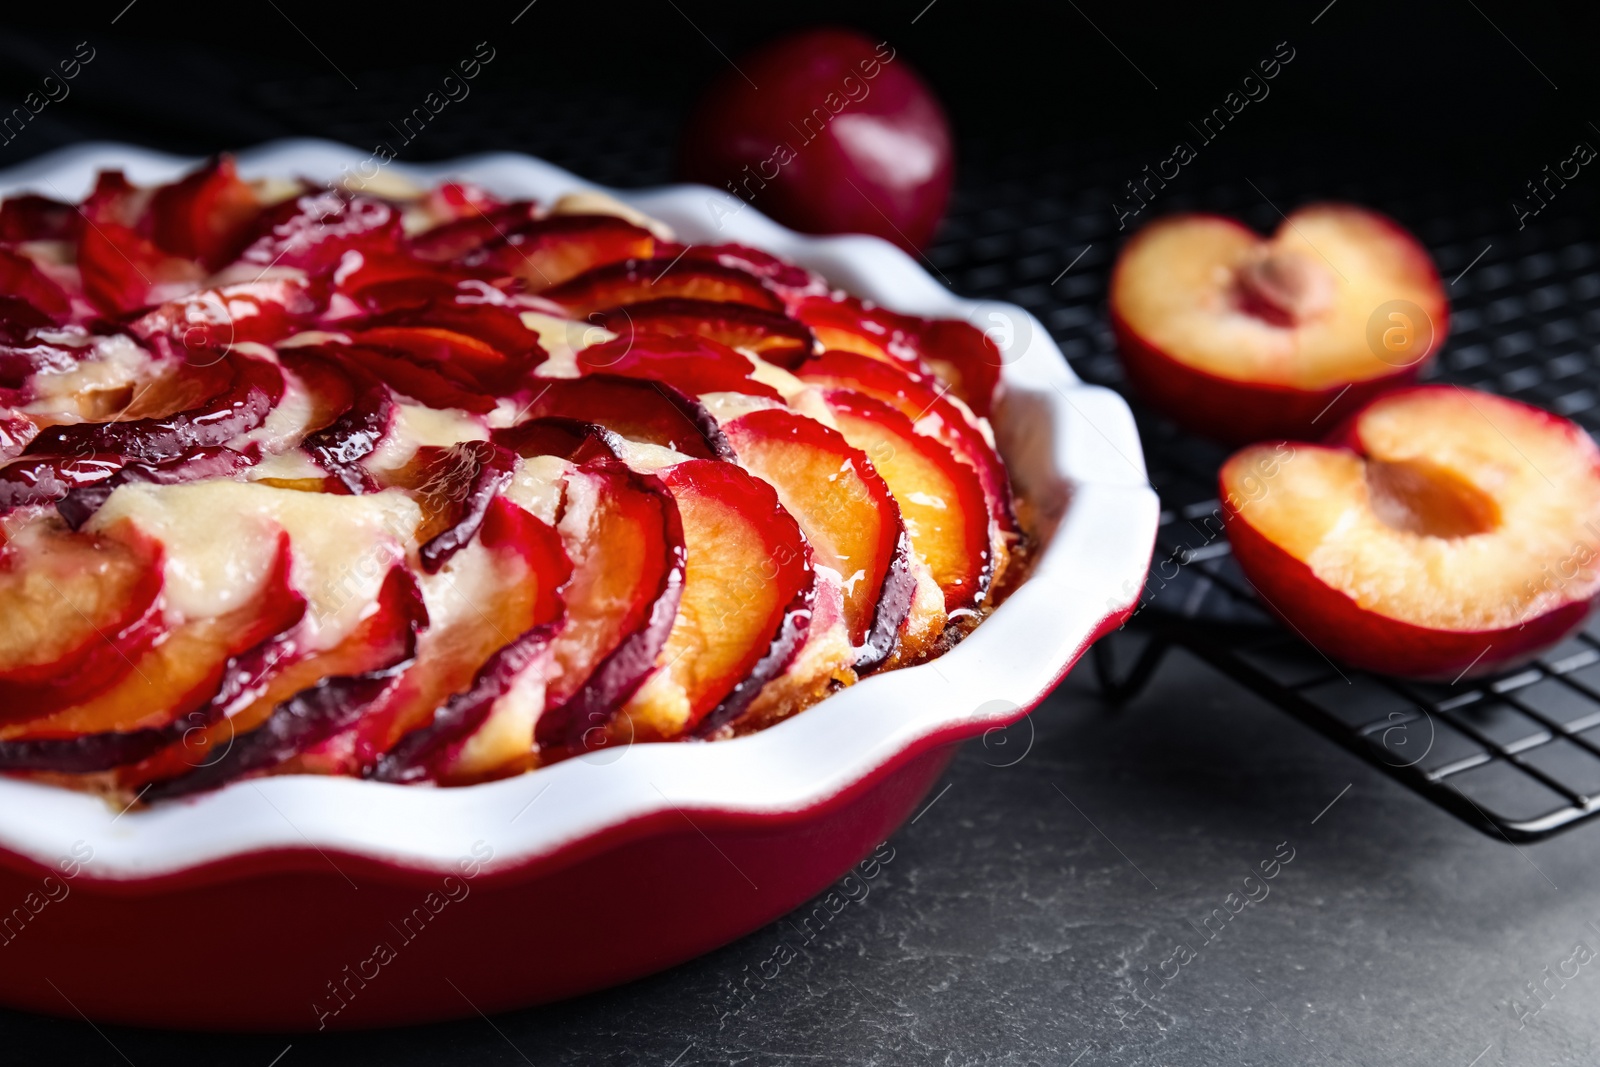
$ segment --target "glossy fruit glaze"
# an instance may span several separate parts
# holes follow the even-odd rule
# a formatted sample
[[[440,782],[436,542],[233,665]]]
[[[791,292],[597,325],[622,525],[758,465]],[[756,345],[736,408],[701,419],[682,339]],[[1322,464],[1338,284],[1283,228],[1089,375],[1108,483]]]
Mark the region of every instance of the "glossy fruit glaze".
[[[972,325],[892,314],[754,248],[680,245],[663,225],[597,195],[572,203],[507,202],[461,183],[378,195],[288,181],[243,181],[225,156],[166,186],[142,189],[106,171],[80,206],[22,195],[0,206],[0,769],[145,801],[194,793],[252,774],[315,773],[458,785],[506,777],[604,745],[728,737],[783,719],[864,675],[937,656],[979,621],[1018,573],[1026,544],[988,422],[1001,357]]]

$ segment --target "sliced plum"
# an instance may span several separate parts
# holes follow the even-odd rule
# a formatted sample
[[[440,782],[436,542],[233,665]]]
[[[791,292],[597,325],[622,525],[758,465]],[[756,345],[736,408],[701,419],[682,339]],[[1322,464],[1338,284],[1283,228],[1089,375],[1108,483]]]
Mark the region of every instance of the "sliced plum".
[[[222,154],[178,181],[158,187],[151,194],[148,208],[151,237],[156,245],[168,253],[198,261],[213,271],[237,257],[262,210],[254,189],[239,177],[232,157]]]
[[[188,762],[197,748],[206,758],[185,773],[154,780],[143,796],[150,801],[212,789],[234,779],[278,765],[312,743],[354,723],[393,690],[416,660],[418,636],[429,624],[428,614],[414,579],[402,566],[391,569],[374,611],[351,640],[358,639],[370,666],[358,672],[320,676],[315,682],[277,702],[246,732],[241,732],[265,702],[259,699],[249,708],[206,729],[204,741],[191,741],[177,759]],[[158,770],[172,767],[173,755],[162,761],[157,756]]]
[[[77,738],[87,734],[126,733],[168,726],[206,704],[221,686],[231,658],[296,624],[305,612],[305,602],[291,584],[292,564],[287,536],[279,538],[277,557],[259,592],[238,608],[219,615],[183,621],[165,628],[159,641],[150,642],[111,682],[62,707],[28,707],[0,729],[3,742]]]
[[[0,295],[22,301],[47,317],[53,323],[64,323],[71,318],[73,309],[71,297],[60,285],[49,277],[30,257],[16,250],[0,247]]]
[[[444,528],[424,541],[419,550],[420,563],[427,573],[435,573],[476,536],[493,502],[510,482],[516,467],[516,453],[490,441],[468,441],[446,449],[428,448],[419,451],[420,471],[417,493],[423,503],[424,513],[439,516]]]
[[[591,460],[618,457],[626,447],[616,432],[596,423],[557,416],[541,416],[513,426],[494,430],[491,439],[496,443],[524,457],[557,456],[575,463],[584,463]]]
[[[824,399],[843,437],[867,455],[895,498],[915,552],[925,561],[944,594],[946,611],[978,607],[987,595],[995,563],[990,537],[987,503],[977,474],[936,438],[917,433],[909,418],[888,404],[862,393],[841,389],[824,390]]]
[[[338,345],[324,349],[286,349],[280,356],[290,369],[304,378],[333,374],[342,378],[351,400],[324,426],[305,435],[301,448],[347,492],[357,494],[373,491],[377,486],[360,462],[372,453],[394,423],[395,405],[391,391],[370,372],[341,358]]]
[[[982,431],[946,396],[950,386],[873,358],[834,350],[809,359],[793,371],[801,380],[827,388],[844,388],[867,394],[890,405],[912,420],[917,431],[936,437],[977,472],[983,485],[991,516],[1001,531],[1016,531],[1008,474],[1001,459]]]
[[[779,313],[743,304],[681,298],[665,298],[632,304],[596,314],[595,319],[603,328],[625,338],[641,333],[708,338],[730,347],[748,350],[767,361],[791,369],[813,353],[816,341],[808,327]]]
[[[168,415],[112,422],[59,425],[43,430],[26,449],[32,455],[56,455],[119,454],[130,460],[160,463],[178,459],[193,448],[220,445],[258,426],[282,397],[285,383],[278,364],[230,352],[218,357],[217,366],[227,368],[226,386],[194,407]]]
[[[668,298],[679,298],[736,303],[776,312],[784,311],[783,300],[757,277],[739,268],[711,262],[659,256],[646,259],[631,259],[598,267],[540,294],[580,318],[625,305]]]
[[[163,583],[161,547],[142,537],[121,539],[72,531],[50,522],[33,522],[0,548],[0,648],[0,722],[10,722],[60,709],[108,685],[131,670],[132,661],[163,633],[163,621],[159,601]]]
[[[781,395],[775,388],[754,378],[755,366],[748,357],[725,345],[707,338],[646,333],[604,342],[579,350],[577,356],[579,368],[585,374],[599,373],[649,379],[666,383],[691,396],[724,391],[781,400]]]
[[[546,706],[534,733],[543,760],[606,745],[607,729],[618,709],[630,699],[655,668],[673,628],[683,593],[685,558],[683,531],[676,502],[658,478],[633,472],[617,462],[589,463],[567,478],[568,508],[561,527],[574,570],[567,592],[568,617],[552,648],[555,670],[546,689]]]
[[[979,416],[988,417],[1002,362],[1001,354],[991,338],[963,320],[927,320],[893,312],[853,297],[838,293],[825,297],[809,297],[794,303],[789,313],[810,327],[822,348],[852,352],[890,363],[917,375],[934,375],[944,382]]]
[[[560,417],[598,424],[626,438],[667,447],[696,458],[726,458],[732,453],[713,416],[696,400],[666,382],[596,372],[577,379],[546,379],[527,410],[533,418]]]
[[[83,217],[75,206],[36,194],[21,194],[0,199],[0,242],[15,243],[34,241],[76,241],[83,224]]]
[[[647,739],[715,731],[738,718],[767,682],[782,673],[804,640],[809,624],[814,578],[808,545],[793,517],[783,509],[772,487],[732,464],[708,460],[687,460],[659,473],[678,505],[686,545],[686,567],[682,598],[668,640],[657,658],[658,668],[626,704],[625,713],[634,736]]]
[[[908,570],[909,544],[894,496],[865,454],[835,431],[809,418],[784,409],[754,411],[727,423],[724,428],[742,466],[775,488],[782,505],[799,523],[811,547],[814,564],[828,566],[839,573],[844,597],[844,618],[857,653],[856,670],[865,672],[893,653],[900,628],[909,613],[915,583]]]

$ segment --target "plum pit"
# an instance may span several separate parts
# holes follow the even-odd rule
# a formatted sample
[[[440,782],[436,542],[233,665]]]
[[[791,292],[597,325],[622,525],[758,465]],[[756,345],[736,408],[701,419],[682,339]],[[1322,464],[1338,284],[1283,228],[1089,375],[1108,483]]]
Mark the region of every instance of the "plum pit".
[[[1500,510],[1493,498],[1453,471],[1425,460],[1368,460],[1365,475],[1373,511],[1381,521],[1392,528],[1420,535],[1442,538],[1456,538],[1491,532],[1501,524]]]
[[[1238,272],[1237,283],[1243,309],[1276,325],[1290,326],[1314,316],[1331,307],[1334,301],[1335,291],[1331,274],[1326,265],[1295,249],[1275,248],[1245,264]]]

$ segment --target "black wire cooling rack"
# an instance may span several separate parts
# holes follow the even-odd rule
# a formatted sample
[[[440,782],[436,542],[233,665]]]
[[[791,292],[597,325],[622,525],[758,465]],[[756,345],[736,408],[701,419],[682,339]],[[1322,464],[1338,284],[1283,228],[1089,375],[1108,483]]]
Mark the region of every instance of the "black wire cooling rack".
[[[1215,523],[1216,472],[1226,450],[1183,434],[1135,405],[1152,481],[1164,502],[1152,576],[1129,627],[1094,647],[1093,661],[1108,695],[1119,702],[1134,695],[1169,649],[1181,647],[1477,828],[1511,842],[1533,841],[1600,814],[1600,623],[1512,675],[1455,687],[1399,683],[1334,665],[1262,613]],[[1266,232],[1300,202],[1337,198],[1368,204],[1399,219],[1430,246],[1452,297],[1452,330],[1433,376],[1525,399],[1600,431],[1600,255],[1594,223],[1557,203],[1519,230],[1510,202],[1519,192],[1438,181],[1402,189],[1376,160],[1366,172],[1330,167],[1331,153],[1297,159],[1281,151],[1259,169],[1219,152],[1177,183],[1134,222],[1171,210],[1210,210],[1236,215]],[[947,222],[925,258],[936,274],[962,295],[1020,303],[1044,322],[1081,378],[1124,391],[1124,381],[1105,313],[1105,291],[1111,265],[1123,237],[1110,204],[1147,159],[1112,145],[1051,146],[1036,137],[962,141],[962,178]],[[670,181],[671,142],[680,116],[674,103],[605,94],[544,98],[483,88],[480,101],[439,121],[409,146],[383,118],[410,112],[415,80],[404,74],[365,77],[359,101],[336,79],[261,85],[256,103],[309,132],[357,144],[391,143],[405,160],[504,148],[532,153],[609,185],[638,186]]]

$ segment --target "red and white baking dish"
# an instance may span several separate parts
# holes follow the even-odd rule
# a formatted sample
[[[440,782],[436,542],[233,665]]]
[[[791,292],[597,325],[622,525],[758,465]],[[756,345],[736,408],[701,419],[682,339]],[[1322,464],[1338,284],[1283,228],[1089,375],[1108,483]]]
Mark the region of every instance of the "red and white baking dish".
[[[822,891],[904,822],[964,740],[1020,719],[1050,691],[1091,643],[1128,616],[1148,567],[1158,515],[1130,411],[1114,393],[1078,381],[1039,322],[1018,307],[956,299],[902,252],[875,237],[803,237],[705,186],[614,194],[671,224],[686,241],[736,241],[764,248],[818,271],[836,285],[900,312],[967,319],[993,332],[1007,354],[994,430],[1018,490],[1036,505],[1042,546],[1030,576],[967,640],[933,663],[871,677],[767,731],[725,742],[639,745],[601,751],[512,779],[457,789],[403,787],[345,778],[286,776],[238,782],[213,793],[122,814],[91,795],[0,777],[0,1003],[41,1012],[169,1028],[317,1030],[412,1023],[515,1008],[602,988],[668,967],[754,930]],[[28,189],[66,200],[82,197],[98,169],[121,166],[136,183],[170,180],[195,162],[116,144],[89,144],[55,153],[0,175],[0,196]],[[547,200],[590,184],[527,156],[496,154],[392,171],[423,182],[464,176],[504,195]],[[370,158],[357,149],[325,142],[289,140],[240,154],[241,172],[332,180]]]

